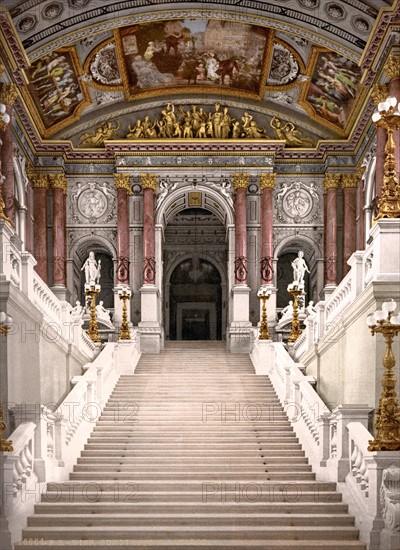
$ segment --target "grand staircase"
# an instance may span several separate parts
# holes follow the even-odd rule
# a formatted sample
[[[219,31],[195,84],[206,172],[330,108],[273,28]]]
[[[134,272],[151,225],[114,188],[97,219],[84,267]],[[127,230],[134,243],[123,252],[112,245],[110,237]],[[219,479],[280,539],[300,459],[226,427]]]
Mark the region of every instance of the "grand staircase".
[[[48,487],[23,533],[23,540],[15,546],[15,550],[33,546],[37,549],[51,548],[80,550],[84,547],[116,549],[128,548],[165,549],[233,549],[256,548],[280,550],[365,549],[365,545],[358,540],[358,532],[334,484],[317,482],[298,441],[279,403],[268,377],[256,376],[248,356],[230,354],[218,342],[170,342],[161,355],[143,355],[133,376],[121,376],[68,481]]]

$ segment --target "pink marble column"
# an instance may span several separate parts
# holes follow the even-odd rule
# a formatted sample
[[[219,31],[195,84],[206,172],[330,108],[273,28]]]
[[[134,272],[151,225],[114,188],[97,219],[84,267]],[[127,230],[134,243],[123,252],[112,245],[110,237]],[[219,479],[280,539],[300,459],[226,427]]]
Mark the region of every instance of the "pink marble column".
[[[13,154],[13,141],[12,118],[13,106],[18,96],[17,87],[13,84],[2,84],[0,91],[0,102],[6,105],[6,112],[10,117],[10,122],[6,125],[1,125],[0,138],[2,142],[1,155],[1,160],[2,174],[5,178],[2,187],[2,194],[5,205],[4,208],[4,213],[13,227],[15,224],[15,212],[14,189],[14,177]]]
[[[47,200],[48,176],[39,174],[33,177],[34,195],[34,255],[37,262],[35,269],[43,281],[47,283],[47,265],[48,261],[47,246]]]
[[[156,268],[155,259],[155,221],[154,216],[155,202],[154,198],[157,191],[157,176],[154,174],[141,174],[141,182],[143,190],[143,275],[143,285],[154,285],[155,283]]]
[[[358,214],[357,237],[357,244],[356,246],[357,250],[365,250],[365,221],[364,204],[365,200],[364,191],[364,182],[363,178],[364,168],[361,168],[358,173],[358,198],[359,210]]]
[[[53,286],[59,286],[66,287],[66,226],[65,197],[67,189],[67,181],[64,174],[51,174],[49,177],[50,184],[53,190],[53,280],[52,282]]]
[[[129,285],[129,269],[130,265],[129,252],[130,241],[129,234],[129,197],[131,193],[130,174],[114,174],[115,186],[117,190],[117,265],[116,274],[117,284]]]
[[[247,227],[246,204],[246,193],[250,178],[249,174],[238,174],[233,174],[233,187],[235,191],[235,199],[234,203],[235,215],[235,285],[247,285]]]
[[[33,236],[32,225],[33,211],[32,188],[32,174],[30,170],[27,170],[27,174],[28,182],[26,192],[26,205],[27,209],[26,216],[26,226],[25,247],[27,251],[33,254]]]
[[[341,184],[343,195],[343,255],[342,262],[343,276],[350,270],[350,266],[347,263],[347,259],[356,251],[356,239],[357,235],[356,218],[357,196],[357,189],[359,181],[359,177],[358,174],[342,174]]]
[[[260,284],[273,284],[273,192],[276,182],[276,174],[260,174],[261,208],[261,216],[260,214],[261,229],[260,240],[261,238],[260,249]]]
[[[324,242],[324,262],[325,266],[324,275],[324,285],[337,285],[337,189],[341,178],[340,174],[332,174],[330,173],[325,175],[323,184],[324,190],[324,233],[325,237]]]
[[[391,55],[385,65],[384,70],[389,77],[390,81],[388,85],[388,95],[396,98],[399,103],[400,101],[400,56],[395,56]],[[396,172],[398,180],[400,181],[400,128],[395,128],[393,136],[396,149],[395,150]]]
[[[382,193],[382,188],[384,172],[385,152],[385,148],[387,136],[385,128],[378,122],[376,132],[377,136],[376,153],[376,161],[375,184],[375,195],[376,199],[379,199]]]

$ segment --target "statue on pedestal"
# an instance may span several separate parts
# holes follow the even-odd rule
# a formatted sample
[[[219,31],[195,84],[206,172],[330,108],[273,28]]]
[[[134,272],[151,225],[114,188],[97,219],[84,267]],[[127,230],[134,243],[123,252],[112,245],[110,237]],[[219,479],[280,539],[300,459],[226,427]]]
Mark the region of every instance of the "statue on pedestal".
[[[291,264],[293,268],[293,278],[294,276],[293,284],[299,286],[304,286],[304,278],[305,272],[311,273],[310,272],[306,263],[304,259],[304,252],[299,250],[298,256]]]
[[[81,269],[81,271],[85,270],[85,280],[86,284],[99,284],[101,268],[101,259],[97,262],[93,251],[89,251],[89,255]]]

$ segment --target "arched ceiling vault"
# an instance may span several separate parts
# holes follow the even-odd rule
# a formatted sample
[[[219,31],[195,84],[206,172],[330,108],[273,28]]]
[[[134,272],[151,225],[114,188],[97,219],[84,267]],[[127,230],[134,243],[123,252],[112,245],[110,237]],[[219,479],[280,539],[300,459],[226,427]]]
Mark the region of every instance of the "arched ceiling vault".
[[[30,138],[36,134],[36,142],[52,142],[56,151],[64,140],[72,151],[104,150],[109,139],[118,141],[169,138],[282,140],[287,148],[315,149],[318,142],[344,140],[351,136],[366,105],[370,86],[378,75],[377,55],[399,17],[399,3],[395,0],[211,0],[199,2],[132,0],[109,2],[102,0],[29,0],[25,2],[3,0],[0,14],[7,78],[20,84],[22,100],[18,113]],[[226,129],[219,134],[212,120],[225,114],[229,119]]]

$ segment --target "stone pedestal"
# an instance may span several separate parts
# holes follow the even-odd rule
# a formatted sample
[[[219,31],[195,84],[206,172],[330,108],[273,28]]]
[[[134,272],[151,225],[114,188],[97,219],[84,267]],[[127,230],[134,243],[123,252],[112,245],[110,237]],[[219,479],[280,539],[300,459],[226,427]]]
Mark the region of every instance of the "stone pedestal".
[[[373,227],[370,232],[370,238],[372,238],[372,247],[373,251],[372,258],[372,277],[374,281],[394,282],[398,283],[399,279],[399,257],[398,252],[400,249],[400,219],[380,219]]]
[[[249,320],[249,302],[250,288],[246,285],[235,285],[232,290],[231,312],[232,310],[231,322],[227,336],[227,342],[229,350],[234,353],[249,353],[251,345],[251,334],[252,326]]]
[[[159,318],[159,291],[155,285],[145,285],[140,289],[141,295],[141,321],[139,322],[140,346],[143,353],[159,353],[161,349],[161,330]]]

